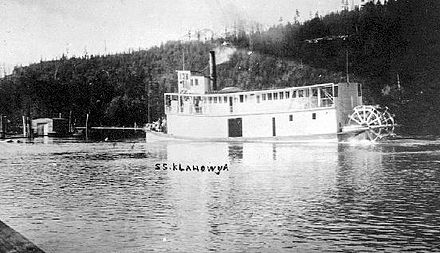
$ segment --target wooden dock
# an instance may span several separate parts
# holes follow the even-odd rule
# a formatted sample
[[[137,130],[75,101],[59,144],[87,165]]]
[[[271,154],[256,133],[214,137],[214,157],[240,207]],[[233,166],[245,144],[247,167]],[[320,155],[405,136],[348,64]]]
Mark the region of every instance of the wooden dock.
[[[0,222],[0,252],[3,253],[45,253],[42,250],[23,236],[11,228],[1,221]]]

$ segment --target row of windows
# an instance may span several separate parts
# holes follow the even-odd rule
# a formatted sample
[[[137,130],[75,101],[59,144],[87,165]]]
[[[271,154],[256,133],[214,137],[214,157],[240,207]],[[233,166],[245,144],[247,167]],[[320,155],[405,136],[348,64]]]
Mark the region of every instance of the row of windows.
[[[316,89],[308,90],[310,89],[287,91],[275,92],[259,94],[255,95],[256,94],[244,95],[239,95],[238,98],[234,96],[234,102],[238,102],[243,103],[248,101],[248,96],[255,96],[257,103],[268,100],[279,100],[292,98],[296,98],[311,97],[318,97],[318,91],[322,91],[321,98],[327,97],[324,93],[331,94],[331,88],[325,88],[320,90]],[[216,97],[210,96],[203,98],[206,103],[228,103],[228,97],[226,96]],[[338,97],[338,87],[335,85],[333,97]],[[177,96],[172,96],[171,100],[177,100]],[[194,79],[195,85],[198,85],[198,80]],[[191,79],[191,85],[193,85],[193,79]],[[200,96],[198,99],[195,99],[200,101]]]
[[[286,91],[269,93],[261,94],[261,98],[260,95],[256,95],[256,99],[257,103],[260,103],[260,98],[262,101],[271,100],[276,100],[289,99],[290,97],[295,98],[309,97],[310,95],[310,90],[308,89],[303,89],[305,90],[300,90]],[[318,89],[312,89],[311,96],[313,97],[317,97],[318,95]],[[247,101],[247,96],[249,95],[240,95],[240,101],[241,103],[245,101]],[[333,97],[337,97],[338,95],[338,86],[334,87],[334,92]],[[326,92],[331,94],[332,93],[330,88],[326,88],[328,89],[321,89],[320,91],[324,93]],[[321,97],[325,97],[325,94],[321,94]]]

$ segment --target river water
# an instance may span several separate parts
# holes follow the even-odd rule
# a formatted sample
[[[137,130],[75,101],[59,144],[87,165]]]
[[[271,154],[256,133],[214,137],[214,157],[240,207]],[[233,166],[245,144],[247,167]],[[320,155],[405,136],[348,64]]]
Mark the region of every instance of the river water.
[[[440,251],[440,139],[400,139],[372,145],[325,143],[296,143],[292,144],[250,143],[239,144],[223,143],[161,142],[146,143],[142,140],[115,142],[87,142],[39,138],[32,143],[0,143],[0,219],[32,241],[46,252],[202,252],[213,251],[236,252],[303,252]],[[208,171],[204,166],[222,166],[222,170]]]

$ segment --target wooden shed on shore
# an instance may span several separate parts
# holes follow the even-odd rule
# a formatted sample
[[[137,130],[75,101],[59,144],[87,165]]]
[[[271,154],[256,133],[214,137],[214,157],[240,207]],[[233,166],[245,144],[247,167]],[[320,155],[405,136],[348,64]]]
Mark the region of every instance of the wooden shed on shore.
[[[36,119],[32,120],[32,128],[34,135],[39,136],[65,136],[69,134],[69,123],[67,119],[61,118],[38,118],[40,119]]]

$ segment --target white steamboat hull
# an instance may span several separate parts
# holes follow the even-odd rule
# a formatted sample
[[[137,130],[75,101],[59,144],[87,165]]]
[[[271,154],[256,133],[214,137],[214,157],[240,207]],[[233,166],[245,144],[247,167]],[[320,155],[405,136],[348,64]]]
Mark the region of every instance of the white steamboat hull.
[[[147,131],[146,134],[146,141],[185,141],[208,142],[282,142],[337,142],[338,138],[337,134],[324,134],[301,136],[290,136],[268,137],[229,137],[223,138],[219,137],[213,138],[209,138],[205,137],[201,138],[194,137],[178,136],[162,133],[161,132]]]

